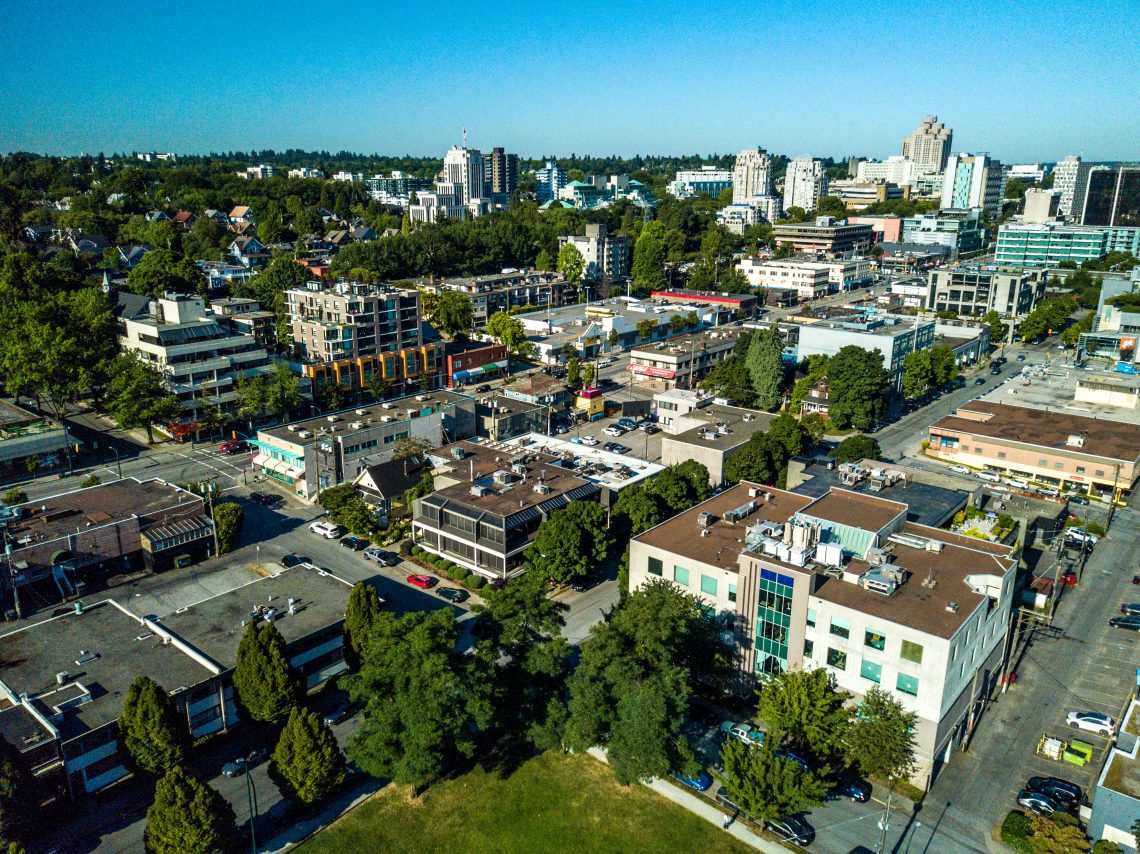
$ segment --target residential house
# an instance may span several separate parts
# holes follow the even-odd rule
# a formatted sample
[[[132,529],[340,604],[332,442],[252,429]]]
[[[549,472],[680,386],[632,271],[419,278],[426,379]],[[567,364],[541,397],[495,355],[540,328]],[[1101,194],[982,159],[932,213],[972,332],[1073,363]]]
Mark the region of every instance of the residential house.
[[[155,247],[145,244],[131,244],[117,247],[121,265],[129,271],[137,267],[145,255],[153,251]]]
[[[230,225],[238,225],[243,224],[256,223],[256,217],[251,207],[242,205],[238,205],[233,208],[227,216],[227,220]]]
[[[181,233],[189,233],[192,229],[197,219],[192,212],[185,210],[177,211],[172,220],[172,221]]]
[[[169,222],[170,218],[164,211],[158,210],[150,210],[145,215],[145,221],[149,223],[165,222]]]
[[[255,236],[239,236],[229,245],[229,254],[233,259],[247,268],[252,268],[262,266],[268,262],[270,257],[264,245]]]
[[[369,465],[362,470],[352,483],[353,487],[376,512],[378,517],[385,520],[392,515],[410,515],[411,507],[403,505],[403,497],[407,491],[418,484],[425,474],[430,474],[432,467],[425,457],[416,455],[402,460],[391,460],[384,463]]]

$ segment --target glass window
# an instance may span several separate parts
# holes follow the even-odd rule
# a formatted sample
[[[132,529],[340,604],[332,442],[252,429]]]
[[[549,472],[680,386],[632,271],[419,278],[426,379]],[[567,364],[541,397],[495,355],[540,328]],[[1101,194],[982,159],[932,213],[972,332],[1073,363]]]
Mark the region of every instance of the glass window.
[[[865,646],[872,648],[879,651],[883,651],[885,647],[886,636],[871,630],[865,630],[865,635],[864,642]]]
[[[864,659],[861,664],[861,677],[877,684],[880,684],[882,665]]]
[[[1085,467],[1081,466],[1077,466],[1075,470],[1077,474],[1084,474],[1085,472]]]
[[[923,652],[923,646],[919,644],[909,641],[903,640],[901,646],[900,657],[905,660],[918,664],[922,664]]]
[[[647,563],[647,569],[649,574],[661,577],[663,573],[663,565],[661,560],[653,557],[649,557]]]
[[[708,595],[713,596],[717,596],[717,579],[701,574],[701,592]]]
[[[1000,459],[1005,459],[1006,457],[1006,452],[1002,451],[997,452],[997,457]]]
[[[846,670],[847,653],[842,651],[836,650],[832,648],[828,648],[826,661],[828,665],[840,670]]]
[[[686,586],[689,584],[689,569],[675,565],[673,579],[677,583]]]
[[[807,613],[807,625],[813,628],[816,624],[816,620],[817,616],[815,609],[808,608]]]
[[[728,584],[728,597],[729,601],[735,602],[737,598],[737,590],[735,584]]]
[[[845,639],[850,637],[850,627],[848,621],[837,618],[832,618],[830,625],[830,633],[834,635]]]
[[[896,680],[896,688],[901,692],[913,696],[917,696],[919,685],[919,680],[915,677],[909,676],[905,674],[899,673]]]
[[[804,644],[804,649],[803,654],[804,658],[812,658],[813,654],[814,646],[813,640],[809,639],[805,639]]]

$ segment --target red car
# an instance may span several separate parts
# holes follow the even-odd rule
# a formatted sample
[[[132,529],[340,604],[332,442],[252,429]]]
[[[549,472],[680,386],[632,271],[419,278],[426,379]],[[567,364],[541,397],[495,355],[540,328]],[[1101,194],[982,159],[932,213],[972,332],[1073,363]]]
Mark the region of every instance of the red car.
[[[438,579],[434,577],[424,574],[412,574],[407,577],[406,581],[412,585],[424,589],[429,589],[438,583]]]
[[[238,439],[233,439],[220,444],[219,451],[226,454],[235,454],[247,451],[249,447],[245,440]]]
[[[1060,577],[1060,582],[1065,585],[1074,586],[1077,584],[1077,574],[1070,570],[1063,573]]]

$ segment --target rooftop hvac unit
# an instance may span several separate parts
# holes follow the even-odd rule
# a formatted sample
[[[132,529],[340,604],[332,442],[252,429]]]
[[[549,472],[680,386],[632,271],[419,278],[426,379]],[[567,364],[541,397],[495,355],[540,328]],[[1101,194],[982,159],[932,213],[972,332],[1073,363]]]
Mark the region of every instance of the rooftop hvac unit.
[[[929,539],[926,543],[926,550],[935,553],[939,553],[943,550],[944,544],[941,540]]]
[[[298,437],[304,439],[310,438],[313,434],[309,431],[305,430],[299,430],[297,433]]]
[[[369,414],[368,410],[364,409],[355,409],[355,414],[359,416],[365,416]]]
[[[482,497],[488,494],[490,490],[484,486],[476,485],[470,486],[470,494],[474,497]]]
[[[1070,434],[1066,440],[1066,445],[1070,447],[1075,447],[1080,448],[1084,446],[1085,442],[1084,436],[1080,434]]]
[[[512,476],[510,472],[503,470],[498,470],[493,473],[493,480],[499,484],[507,484],[512,482]]]
[[[300,429],[298,425],[294,424],[287,425],[287,430],[291,432],[296,432]]]
[[[336,415],[330,415],[325,419],[330,423],[334,423],[339,421],[342,419]]]
[[[722,515],[725,521],[733,524],[745,518],[755,511],[757,506],[755,501],[750,501],[740,506],[726,512]]]
[[[533,491],[538,494],[544,495],[551,492],[551,487],[543,483],[536,483],[533,487]]]
[[[897,590],[898,584],[892,580],[885,577],[881,574],[879,569],[870,569],[859,578],[859,583],[864,589],[884,595],[888,596],[892,594]]]
[[[515,474],[522,476],[527,474],[527,470],[526,465],[520,462],[512,463],[511,470]]]
[[[351,429],[356,430],[362,429],[365,425],[364,422],[357,421],[351,423],[350,426]]]
[[[388,423],[393,420],[393,416],[388,415],[384,415],[379,418],[382,423]]]
[[[450,450],[450,456],[455,460],[461,460],[466,457],[466,453],[464,449],[460,447],[452,447]]]
[[[697,521],[699,526],[706,527],[712,525],[715,520],[715,516],[708,511],[702,511],[698,514]]]

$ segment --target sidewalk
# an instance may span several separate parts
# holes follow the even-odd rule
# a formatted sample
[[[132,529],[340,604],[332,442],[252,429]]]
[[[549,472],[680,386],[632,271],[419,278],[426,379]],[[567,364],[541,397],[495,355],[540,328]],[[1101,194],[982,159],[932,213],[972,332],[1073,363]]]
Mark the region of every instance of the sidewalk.
[[[689,811],[722,829],[724,820],[728,814],[700,797],[689,793],[661,779],[654,779],[644,785]],[[761,837],[748,828],[743,821],[734,821],[725,831],[749,846],[766,854],[786,854],[787,848]],[[595,758],[603,762],[607,762],[606,754],[601,748],[593,747],[586,751]]]

